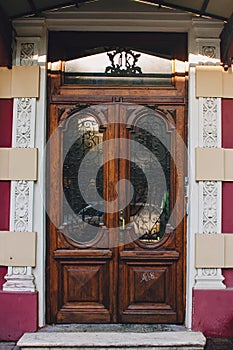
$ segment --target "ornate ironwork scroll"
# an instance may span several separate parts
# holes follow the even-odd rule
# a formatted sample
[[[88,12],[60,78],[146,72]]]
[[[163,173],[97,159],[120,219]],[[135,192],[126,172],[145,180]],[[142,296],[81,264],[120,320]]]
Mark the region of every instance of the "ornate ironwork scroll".
[[[134,225],[135,233],[139,236],[141,241],[148,243],[159,241],[163,237],[170,214],[170,143],[171,145],[170,135],[166,128],[165,122],[159,117],[146,115],[137,122],[137,126],[133,131],[131,139],[135,141],[135,147],[131,147],[131,155],[130,178],[134,193],[130,205],[130,218]],[[150,184],[148,184],[145,175],[150,179]],[[151,130],[151,133],[146,130]],[[143,150],[141,145],[144,145]]]
[[[134,53],[132,50],[128,49],[123,49],[117,48],[112,52],[108,52],[107,54],[110,60],[111,64],[111,66],[106,67],[105,73],[107,74],[125,76],[140,74],[142,74],[142,71],[140,67],[136,65],[138,58],[142,55]]]
[[[63,152],[65,156],[63,167],[63,187],[65,199],[63,205],[63,227],[67,235],[72,239],[79,243],[83,243],[88,242],[95,238],[96,234],[94,227],[103,225],[104,216],[103,211],[103,203],[99,203],[99,199],[95,198],[95,187],[102,199],[103,197],[103,167],[101,167],[103,156],[101,146],[97,151],[93,151],[95,147],[102,144],[103,140],[103,134],[99,132],[99,126],[94,117],[90,116],[80,118],[78,115],[73,115],[66,124],[63,135]],[[80,188],[81,182],[86,180],[87,172],[90,176],[90,180],[85,192],[85,200],[83,197]],[[93,170],[95,166],[99,169],[96,180]],[[70,146],[70,139],[75,139],[75,142]],[[83,163],[84,157],[88,153],[89,157]],[[80,166],[82,162],[82,171],[80,171]],[[91,175],[93,171],[93,176]]]

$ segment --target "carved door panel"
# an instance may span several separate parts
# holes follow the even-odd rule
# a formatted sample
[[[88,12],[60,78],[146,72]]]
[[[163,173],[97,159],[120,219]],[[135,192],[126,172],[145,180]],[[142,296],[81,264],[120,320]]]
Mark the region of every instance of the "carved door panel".
[[[67,89],[58,93],[51,94],[49,120],[47,195],[48,228],[47,271],[47,321],[57,323],[107,323],[111,322],[142,323],[180,323],[184,322],[185,286],[185,256],[184,197],[183,185],[185,169],[185,153],[183,141],[185,137],[185,99],[174,97],[174,91],[169,103],[162,103],[163,97],[159,106],[147,107],[138,104],[135,95],[131,96],[131,105],[129,93],[119,102],[111,102],[118,99],[106,88],[102,96],[76,90],[67,97]],[[153,95],[150,100],[156,100]]]

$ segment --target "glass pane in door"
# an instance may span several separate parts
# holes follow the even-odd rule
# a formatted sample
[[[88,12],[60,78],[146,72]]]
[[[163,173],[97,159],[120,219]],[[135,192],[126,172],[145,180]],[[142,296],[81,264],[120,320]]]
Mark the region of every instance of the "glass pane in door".
[[[162,119],[160,115],[156,116],[153,112],[153,115],[148,114],[139,119],[132,133],[131,140],[134,140],[131,150],[130,181],[131,181],[133,194],[131,195],[130,210],[130,222],[133,223],[134,230],[140,240],[146,243],[155,243],[160,240],[164,235],[169,218],[170,206],[170,146],[171,142],[170,137],[170,133],[168,132],[166,122]]]
[[[103,204],[103,192],[103,167],[101,166],[103,159],[102,149],[103,135],[99,130],[99,126],[94,117],[90,116],[82,118],[72,117],[65,130],[63,136],[63,151],[65,156],[63,168],[63,187],[64,191],[63,212],[63,225],[70,238],[80,243],[89,242],[94,239],[98,231],[96,228],[104,224]],[[70,147],[70,140],[75,139],[74,143]],[[100,169],[99,170],[96,178],[96,169]]]

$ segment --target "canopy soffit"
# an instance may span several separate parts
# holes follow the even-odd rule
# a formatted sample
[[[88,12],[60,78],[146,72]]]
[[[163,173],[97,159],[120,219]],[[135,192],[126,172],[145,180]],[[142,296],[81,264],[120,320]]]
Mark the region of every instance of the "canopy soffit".
[[[228,60],[228,52],[230,44],[233,38],[233,0],[173,0],[119,0],[115,1],[111,0],[75,0],[71,1],[67,0],[7,0],[0,0],[0,14],[1,24],[0,28],[6,43],[8,40],[8,47],[9,45],[9,37],[11,22],[12,20],[25,17],[45,17],[52,11],[65,11],[69,9],[80,11],[105,11],[110,10],[117,11],[121,11],[125,9],[125,11],[153,11],[158,11],[162,8],[173,10],[185,11],[197,16],[216,19],[225,23],[223,31],[221,34],[221,43],[222,61],[225,62]]]

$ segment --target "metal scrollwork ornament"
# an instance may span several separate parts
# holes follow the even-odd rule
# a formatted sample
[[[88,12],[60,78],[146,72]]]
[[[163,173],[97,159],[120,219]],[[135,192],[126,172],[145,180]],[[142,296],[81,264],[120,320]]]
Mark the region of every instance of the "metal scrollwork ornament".
[[[131,75],[142,74],[142,71],[140,67],[135,65],[137,64],[138,58],[142,55],[134,53],[132,50],[128,49],[123,49],[117,48],[112,52],[108,52],[107,54],[110,60],[111,64],[111,66],[107,66],[105,72],[107,74],[124,76]]]

